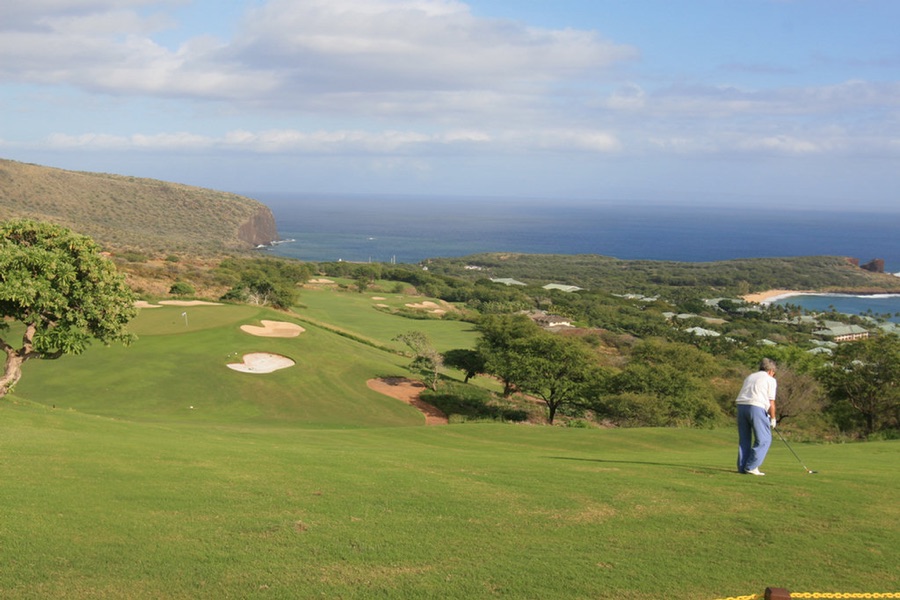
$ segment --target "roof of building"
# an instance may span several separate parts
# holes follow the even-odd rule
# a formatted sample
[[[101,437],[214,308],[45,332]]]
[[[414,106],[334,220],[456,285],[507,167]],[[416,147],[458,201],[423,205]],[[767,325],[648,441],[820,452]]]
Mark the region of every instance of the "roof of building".
[[[495,283],[500,283],[509,286],[513,285],[524,286],[528,284],[511,278],[492,278],[491,281]]]
[[[866,329],[857,325],[847,324],[834,324],[834,326],[812,332],[816,335],[819,335],[827,337],[835,337],[857,335],[867,334],[869,332]]]
[[[565,292],[571,292],[580,291],[584,289],[577,286],[551,283],[543,286],[543,289],[552,290],[559,290]]]
[[[684,330],[687,332],[692,333],[697,336],[704,337],[719,337],[721,334],[715,331],[710,330],[699,327],[694,327]]]

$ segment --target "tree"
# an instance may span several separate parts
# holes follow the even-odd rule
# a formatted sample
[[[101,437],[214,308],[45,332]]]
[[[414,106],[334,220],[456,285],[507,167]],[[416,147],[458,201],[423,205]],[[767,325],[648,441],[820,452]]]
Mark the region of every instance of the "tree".
[[[695,376],[692,372],[665,362],[655,363],[632,360],[622,371],[607,379],[604,388],[608,396],[602,404],[605,411],[616,420],[621,419],[630,425],[665,426],[679,425],[694,426],[701,425],[714,421],[719,415],[719,410],[715,402],[712,390],[702,378]]]
[[[824,404],[823,399],[824,395],[821,387],[816,379],[812,375],[795,371],[791,366],[779,363],[777,374],[777,398],[776,405],[778,422],[810,414],[819,414]]]
[[[426,383],[432,391],[436,391],[440,376],[440,370],[443,365],[443,357],[434,347],[426,334],[419,331],[411,331],[404,334],[399,335],[393,339],[404,343],[413,351],[413,359],[410,368],[423,374],[426,379]]]
[[[820,378],[833,403],[850,405],[863,421],[866,436],[886,427],[897,427],[900,410],[900,338],[895,335],[884,335],[841,345],[834,353],[831,364],[820,372]]]
[[[240,282],[222,296],[222,300],[234,300],[251,304],[272,307],[285,310],[289,309],[297,300],[297,293],[294,284],[289,281],[281,280],[273,280],[263,275],[248,273],[243,276]]]
[[[536,335],[541,332],[540,328],[525,315],[519,314],[512,315],[485,315],[479,321],[476,327],[481,335],[476,347],[484,359],[485,365],[485,371],[501,379],[504,385],[503,396],[509,396],[512,390],[513,381],[510,370],[511,366],[510,350],[513,343],[517,340],[523,339]]]
[[[22,364],[34,358],[54,359],[66,354],[79,354],[95,339],[105,344],[116,341],[128,344],[134,337],[125,330],[127,324],[137,313],[134,296],[112,262],[102,255],[99,246],[91,239],[61,226],[25,219],[0,223],[0,334],[0,346],[6,354],[5,368],[0,380],[0,396],[5,395],[20,380]],[[17,321],[24,326],[21,345],[16,347],[7,339],[10,328],[7,320]]]
[[[455,349],[445,352],[443,355],[444,364],[449,367],[459,369],[465,373],[464,383],[468,383],[469,380],[485,370],[485,363],[484,359],[480,353],[471,349]]]
[[[289,309],[297,300],[297,284],[307,281],[313,273],[309,265],[286,259],[260,258],[249,259],[243,258],[230,258],[222,261],[215,270],[222,283],[233,286],[221,299],[260,305],[270,305],[279,309]]]
[[[509,374],[518,389],[525,393],[534,395],[542,399],[548,408],[548,421],[552,424],[559,407],[584,399],[590,389],[595,366],[588,349],[577,339],[542,332],[538,334],[516,340],[509,347]]]
[[[379,264],[366,264],[358,267],[353,270],[353,276],[358,290],[361,294],[371,285],[375,282],[381,274],[381,269]]]

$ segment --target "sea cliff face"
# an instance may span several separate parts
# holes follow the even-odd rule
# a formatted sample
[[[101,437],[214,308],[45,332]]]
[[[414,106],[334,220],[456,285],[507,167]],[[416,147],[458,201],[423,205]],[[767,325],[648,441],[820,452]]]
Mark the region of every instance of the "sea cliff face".
[[[178,253],[200,255],[249,250],[257,246],[270,244],[278,239],[274,216],[266,205],[254,199],[226,192],[158,180],[102,173],[78,172],[0,159],[0,221],[15,218],[28,218],[57,223],[89,236],[111,251],[118,252],[131,250],[151,254]]]
[[[254,246],[264,245],[268,245],[278,240],[278,235],[274,216],[268,207],[261,206],[247,221],[240,225],[238,232],[238,239]]]

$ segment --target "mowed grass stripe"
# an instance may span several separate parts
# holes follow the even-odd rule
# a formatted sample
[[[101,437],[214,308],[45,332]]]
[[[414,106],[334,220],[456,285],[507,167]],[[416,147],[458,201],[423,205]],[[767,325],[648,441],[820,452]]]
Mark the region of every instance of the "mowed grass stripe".
[[[709,598],[759,591],[772,584],[799,590],[832,589],[874,591],[896,589],[899,540],[897,525],[898,444],[890,442],[839,446],[804,445],[800,450],[823,472],[808,476],[786,451],[773,450],[766,479],[733,474],[734,439],[731,431],[653,430],[587,430],[482,424],[427,428],[394,428],[318,431],[283,428],[238,432],[205,427],[189,429],[114,420],[27,404],[5,405],[0,413],[4,423],[3,558],[0,592],[9,597],[236,597],[451,598],[503,596],[521,598]]]

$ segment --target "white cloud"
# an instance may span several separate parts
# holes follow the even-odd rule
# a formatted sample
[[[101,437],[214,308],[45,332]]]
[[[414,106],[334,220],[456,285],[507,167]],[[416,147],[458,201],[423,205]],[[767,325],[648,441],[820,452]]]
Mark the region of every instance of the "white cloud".
[[[427,101],[442,105],[448,92],[472,98],[483,92],[540,94],[555,83],[585,72],[595,72],[636,55],[634,48],[605,41],[592,31],[539,29],[510,21],[476,18],[463,3],[450,0],[272,0],[247,12],[233,41],[199,37],[187,39],[174,51],[154,41],[153,32],[172,26],[171,19],[137,10],[150,4],[160,9],[170,3],[144,0],[118,1],[40,1],[37,8],[5,9],[10,31],[0,38],[0,80],[65,85],[123,95],[207,98],[307,110],[325,110],[324,97],[340,95],[343,110],[369,111],[365,96],[374,93],[390,94],[392,106],[403,105],[412,112],[423,94],[438,94]]]
[[[752,151],[774,151],[775,153],[801,155],[812,154],[817,154],[823,152],[826,148],[810,140],[799,139],[791,136],[783,135],[777,135],[745,140],[740,144],[741,148]]]
[[[621,150],[621,142],[609,132],[553,129],[530,131],[507,131],[500,135],[478,130],[451,130],[435,133],[427,133],[409,130],[393,130],[371,131],[349,129],[304,131],[293,129],[273,129],[255,132],[246,130],[232,130],[219,137],[180,132],[121,136],[98,133],[71,135],[59,133],[48,136],[44,143],[46,147],[55,149],[110,150],[145,150],[187,152],[199,150],[236,151],[263,154],[352,154],[380,156],[420,155],[425,156],[450,153],[465,154],[488,152],[495,154],[516,154],[551,151],[611,153]]]
[[[853,80],[807,87],[760,87],[678,77],[677,83],[640,77],[639,49],[607,40],[594,30],[535,28],[516,21],[480,18],[459,0],[272,0],[250,3],[228,39],[193,34],[171,44],[177,12],[166,11],[188,0],[34,0],[0,3],[0,83],[40,84],[47,93],[74,89],[87,93],[56,96],[83,102],[86,115],[104,102],[132,106],[152,98],[155,123],[130,118],[125,108],[108,134],[96,123],[71,122],[69,131],[47,137],[48,128],[35,135],[53,148],[239,152],[407,157],[490,152],[498,154],[557,153],[699,156],[753,153],[786,156],[888,151],[895,154],[900,120],[900,83]],[[194,115],[202,116],[204,134],[192,133]],[[181,122],[164,122],[172,112]],[[229,115],[217,123],[214,113]],[[620,67],[639,66],[623,74]],[[79,125],[94,133],[77,133]]]
[[[634,57],[637,52],[629,46],[613,44],[588,31],[538,29],[509,21],[475,18],[466,5],[459,2],[435,0],[406,1],[396,0],[311,0],[300,3],[289,0],[273,0],[249,15],[233,46],[243,59],[260,68],[281,72],[287,90],[313,92],[400,90],[527,89],[587,71],[594,71]]]

